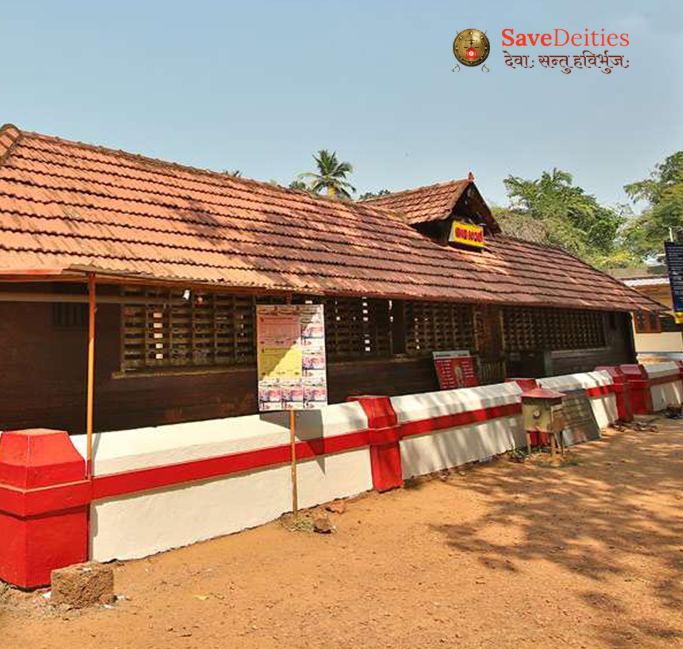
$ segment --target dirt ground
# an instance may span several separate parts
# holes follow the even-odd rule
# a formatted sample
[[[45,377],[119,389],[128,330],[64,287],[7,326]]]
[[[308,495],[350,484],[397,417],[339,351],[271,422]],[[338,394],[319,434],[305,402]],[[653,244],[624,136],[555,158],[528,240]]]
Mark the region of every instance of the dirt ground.
[[[345,513],[331,515],[338,532],[328,535],[288,531],[281,522],[139,561],[116,565],[116,591],[125,597],[113,608],[55,612],[41,594],[22,595],[12,591],[0,596],[0,648],[216,648],[335,647],[403,648],[462,647],[473,648],[580,647],[584,648],[683,647],[683,421],[662,421],[657,432],[610,432],[603,440],[576,447],[571,455],[577,462],[550,469],[537,461],[521,464],[504,459],[428,480],[385,494],[372,494],[349,503]]]

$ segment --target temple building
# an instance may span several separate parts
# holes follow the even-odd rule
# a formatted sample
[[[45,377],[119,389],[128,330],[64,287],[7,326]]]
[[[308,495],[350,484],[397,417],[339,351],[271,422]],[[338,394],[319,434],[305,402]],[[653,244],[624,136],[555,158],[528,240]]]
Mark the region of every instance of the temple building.
[[[634,362],[632,315],[655,313],[662,307],[647,297],[563,251],[503,234],[472,179],[458,180],[357,202],[320,197],[263,183],[25,131],[8,124],[0,130],[0,370],[0,429],[47,427],[83,433],[86,426],[86,394],[94,401],[94,429],[104,431],[256,413],[255,304],[286,303],[324,303],[330,403],[358,394],[410,394],[439,389],[431,352],[441,350],[469,350],[476,359],[480,383],[495,383],[511,376],[537,377],[589,370],[598,365]]]

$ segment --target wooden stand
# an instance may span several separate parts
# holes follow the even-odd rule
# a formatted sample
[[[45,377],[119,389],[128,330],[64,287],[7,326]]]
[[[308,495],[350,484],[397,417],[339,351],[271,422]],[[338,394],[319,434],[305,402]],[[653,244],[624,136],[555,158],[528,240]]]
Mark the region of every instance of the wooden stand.
[[[530,456],[532,451],[531,444],[531,432],[535,432],[539,435],[546,434],[550,436],[550,446],[551,458],[555,457],[558,447],[560,450],[560,455],[564,458],[565,454],[565,450],[562,438],[562,431],[558,432],[551,432],[543,433],[539,431],[532,431],[526,430],[526,437],[527,455]]]

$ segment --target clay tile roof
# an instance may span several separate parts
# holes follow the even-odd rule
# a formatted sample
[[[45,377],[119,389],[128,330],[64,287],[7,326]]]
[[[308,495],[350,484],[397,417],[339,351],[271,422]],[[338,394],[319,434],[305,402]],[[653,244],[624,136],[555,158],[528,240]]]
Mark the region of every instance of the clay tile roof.
[[[503,237],[490,237],[483,253],[440,246],[408,225],[402,216],[371,204],[325,199],[271,185],[20,130],[13,126],[0,128],[0,276],[95,271],[116,277],[171,282],[204,283],[234,288],[420,299],[577,307],[617,310],[654,309],[657,304],[621,283],[562,252]]]
[[[394,193],[365,200],[363,203],[377,207],[385,208],[404,216],[408,223],[413,224],[445,219],[449,217],[455,205],[470,184],[468,179],[451,181]]]

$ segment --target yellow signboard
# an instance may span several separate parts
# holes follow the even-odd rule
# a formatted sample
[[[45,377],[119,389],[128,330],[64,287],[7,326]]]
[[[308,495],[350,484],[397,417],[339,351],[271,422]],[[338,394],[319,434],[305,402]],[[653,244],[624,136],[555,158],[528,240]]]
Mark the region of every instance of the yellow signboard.
[[[466,223],[454,221],[452,224],[449,240],[449,242],[477,248],[484,248],[484,231],[483,227]]]

